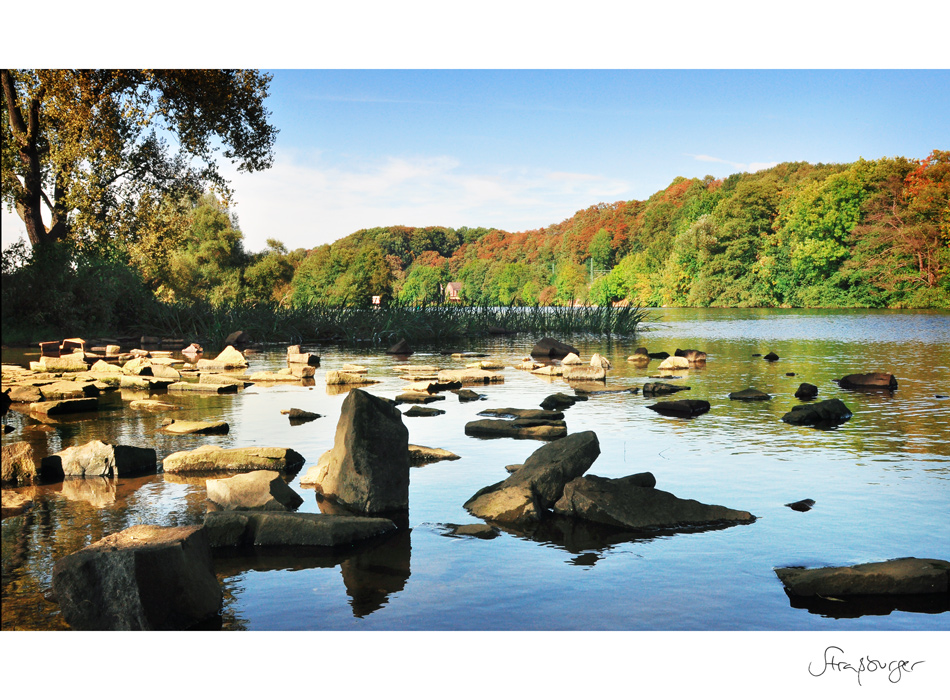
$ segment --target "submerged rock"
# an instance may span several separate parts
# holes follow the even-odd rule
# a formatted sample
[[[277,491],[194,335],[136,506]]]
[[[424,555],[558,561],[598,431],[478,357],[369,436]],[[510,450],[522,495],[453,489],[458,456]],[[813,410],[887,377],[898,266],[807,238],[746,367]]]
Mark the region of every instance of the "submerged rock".
[[[222,593],[213,569],[208,535],[202,526],[165,528],[149,525],[137,525],[100,540],[75,553],[58,560],[53,566],[52,583],[54,593],[67,623],[75,630],[184,630],[218,614],[222,601]]]
[[[504,481],[481,489],[463,505],[474,516],[501,522],[516,524],[540,520],[562,495],[565,484],[586,472],[600,454],[599,440],[594,432],[586,431],[568,436],[538,449],[525,461],[524,465]]]
[[[710,410],[710,405],[707,401],[701,400],[676,400],[660,402],[646,407],[662,415],[681,417],[692,417],[700,415]]]
[[[685,500],[655,488],[655,478],[648,472],[615,479],[593,476],[580,477],[566,484],[563,494],[554,507],[554,511],[561,515],[631,530],[658,529],[716,525],[723,523],[747,523],[756,520],[749,512],[736,510],[717,505],[706,505],[694,500]]]
[[[888,390],[892,391],[898,389],[898,383],[894,375],[883,373],[869,373],[867,374],[855,374],[847,375],[837,380],[835,380],[842,389],[859,390]]]
[[[491,408],[479,412],[478,415],[510,418],[531,419],[551,421],[563,420],[564,416],[562,412],[550,410],[538,409],[500,408]]]
[[[752,401],[759,401],[770,400],[772,397],[768,394],[751,387],[744,390],[730,393],[728,396],[731,400]]]
[[[840,399],[835,398],[811,404],[807,404],[794,407],[782,417],[783,421],[791,425],[819,427],[830,427],[844,423],[854,415]]]
[[[274,510],[283,511],[294,510],[302,504],[303,500],[275,471],[261,470],[222,479],[211,479],[206,482],[208,500],[225,510]]]
[[[443,534],[450,537],[472,537],[480,539],[494,539],[500,535],[499,529],[484,523],[479,523],[459,525],[450,523],[443,526],[448,530]]]
[[[648,382],[642,386],[641,393],[645,396],[654,396],[667,395],[682,391],[692,389],[688,386],[680,386],[662,382]]]
[[[799,596],[921,595],[947,593],[950,562],[937,559],[922,559],[910,557],[888,561],[850,566],[809,569],[791,567],[776,569],[776,574],[791,594]]]

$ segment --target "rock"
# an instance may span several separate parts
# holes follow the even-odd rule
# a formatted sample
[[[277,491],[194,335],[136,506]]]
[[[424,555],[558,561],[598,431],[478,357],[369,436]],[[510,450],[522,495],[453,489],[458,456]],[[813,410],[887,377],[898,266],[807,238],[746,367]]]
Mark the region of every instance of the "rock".
[[[445,526],[449,530],[444,534],[451,537],[472,537],[480,539],[494,539],[500,535],[500,531],[496,528],[484,523],[478,523],[476,524],[467,524],[463,525],[449,524]]]
[[[852,374],[835,380],[842,389],[859,390],[873,389],[878,390],[888,390],[892,391],[897,389],[898,385],[896,378],[892,374],[880,373],[871,373],[867,374]]]
[[[551,421],[532,419],[500,420],[485,419],[470,422],[465,425],[465,435],[477,437],[509,437],[551,440],[564,437],[567,433],[566,424],[562,421]]]
[[[181,375],[179,371],[172,367],[166,364],[153,362],[151,365],[151,373],[154,377],[176,381],[181,380]]]
[[[818,596],[911,595],[944,594],[948,593],[948,575],[950,571],[950,562],[937,559],[922,559],[910,557],[880,562],[850,566],[809,569],[792,567],[776,569],[776,574],[791,594],[799,596]]]
[[[249,378],[244,372],[238,373],[214,372],[201,372],[198,377],[198,383],[202,384],[223,385],[233,385],[239,388],[243,386],[250,386]]]
[[[456,370],[441,370],[438,374],[438,382],[443,383],[479,384],[498,383],[504,383],[504,377],[502,373],[495,371],[491,371],[480,369],[466,369]]]
[[[320,367],[320,356],[313,353],[288,353],[287,358],[288,363],[295,364],[299,364],[312,367]]]
[[[637,350],[634,354],[627,357],[627,361],[639,365],[644,366],[648,364],[651,359],[643,348]],[[641,354],[640,350],[644,350]]]
[[[42,356],[37,363],[40,372],[63,372],[86,371],[88,367],[82,352],[77,352],[56,357]],[[34,363],[31,362],[31,368]]]
[[[203,347],[196,343],[191,343],[180,352],[185,355],[195,355],[203,353]]]
[[[818,395],[819,391],[817,386],[807,383],[802,383],[796,391],[794,396],[802,400],[810,400],[814,398]]]
[[[8,391],[8,395],[12,403],[31,403],[43,401],[43,396],[39,386],[13,386]]]
[[[756,518],[748,512],[735,510],[716,505],[706,505],[694,500],[681,499],[670,493],[653,488],[656,482],[651,473],[643,473],[615,479],[594,476],[588,476],[575,479],[566,485],[562,496],[554,506],[554,511],[561,515],[631,530],[709,526],[725,523],[753,522]]]
[[[692,417],[700,415],[710,410],[710,405],[707,401],[701,400],[676,400],[662,402],[646,407],[662,415],[682,417]]]
[[[192,392],[221,394],[230,393],[237,393],[240,384],[233,381],[227,383],[191,382],[182,381],[169,384],[166,389],[170,393],[192,393]]]
[[[33,502],[29,497],[11,490],[3,489],[0,493],[2,497],[2,507],[0,507],[0,519],[11,517],[24,513],[33,506]]]
[[[161,428],[162,432],[173,434],[227,434],[229,431],[229,424],[224,421],[209,422],[198,421],[172,420]]]
[[[58,560],[53,566],[52,579],[53,590],[66,621],[74,630],[184,630],[218,614],[222,601],[222,594],[212,564],[208,535],[201,526],[167,528],[148,525],[137,525],[100,540],[75,553]]]
[[[408,343],[405,339],[402,339],[387,350],[385,354],[400,355],[411,355],[413,352]]]
[[[505,468],[507,472],[512,473],[520,469],[525,465],[522,464],[512,464],[510,465],[506,465]]]
[[[564,416],[563,412],[550,410],[507,408],[494,408],[481,411],[477,415],[500,417],[528,419],[555,421],[563,420]]]
[[[593,367],[598,367],[604,369],[611,369],[611,363],[604,357],[598,353],[595,353],[592,357],[589,364]]]
[[[248,472],[264,469],[278,471],[291,471],[303,465],[304,459],[300,454],[289,448],[269,447],[252,447],[225,449],[215,445],[205,445],[190,451],[181,451],[170,454],[163,461],[163,471],[176,473],[225,471]]]
[[[361,374],[351,372],[339,371],[327,371],[325,377],[325,381],[327,385],[363,385],[379,383],[378,380],[371,379]]]
[[[612,388],[605,388],[592,383],[585,385],[573,385],[575,393],[578,398],[588,398],[591,396],[595,396],[611,394],[620,394],[624,393],[631,394],[636,394],[640,392],[640,387],[632,386],[624,386]]]
[[[424,392],[408,391],[394,397],[397,405],[405,403],[418,404],[425,404],[446,399],[445,397],[437,394],[431,394]]]
[[[527,371],[533,371],[542,368],[544,365],[529,359],[530,360],[525,360],[520,363],[512,366],[515,369]]]
[[[778,360],[779,360],[779,356],[775,353],[774,352],[770,352],[764,356],[765,361],[774,362]]]
[[[120,478],[131,475],[157,471],[157,458],[155,449],[109,444],[96,439],[83,445],[71,447],[42,459],[40,467],[45,479],[47,475],[62,474],[65,478],[72,477],[99,476]]]
[[[59,415],[75,413],[98,411],[98,400],[94,396],[89,398],[73,399],[69,399],[54,401],[44,401],[35,403],[31,403],[29,408],[30,412],[51,415]]]
[[[451,353],[451,357],[458,359],[473,358],[487,357],[489,355],[487,353],[477,352],[455,352]]]
[[[385,518],[307,513],[238,511],[218,511],[205,514],[205,526],[212,547],[251,545],[258,546],[299,546],[346,547],[369,538],[396,531],[396,525],[390,520]]]
[[[487,398],[485,395],[477,393],[468,389],[458,389],[451,392],[458,396],[460,402],[468,402]]]
[[[561,376],[565,368],[561,366],[551,365],[545,365],[531,371],[534,374],[544,376]]]
[[[274,382],[279,382],[298,383],[301,377],[288,368],[285,370],[281,370],[277,372],[257,372],[249,376],[250,381],[263,383]],[[309,367],[305,369],[313,370],[315,368]]]
[[[445,414],[444,410],[414,405],[402,415],[408,417],[430,417]]]
[[[606,380],[607,372],[603,367],[595,366],[568,366],[563,368],[561,375],[563,379],[570,381],[601,381]]]
[[[282,410],[280,414],[288,415],[291,425],[297,425],[317,419],[322,415],[315,413],[295,408],[292,408],[288,410]]]
[[[705,352],[694,349],[675,349],[674,356],[686,358],[690,365],[700,365],[705,364],[707,357]]]
[[[122,373],[131,376],[153,376],[151,363],[148,357],[136,357],[124,363],[121,368]]]
[[[445,460],[453,461],[461,458],[460,456],[449,451],[439,448],[433,448],[410,444],[408,446],[411,466],[417,466]]]
[[[543,410],[550,411],[568,408],[572,406],[577,402],[582,400],[586,400],[586,397],[577,397],[558,392],[558,393],[550,395],[543,400],[540,405]]]
[[[685,369],[689,369],[690,363],[685,357],[669,356],[662,361],[657,369],[664,370],[671,369],[676,370]]]
[[[208,480],[206,484],[208,499],[224,510],[278,510],[283,511],[294,510],[303,503],[303,499],[287,485],[276,471],[262,470],[237,475],[229,478]]]
[[[180,406],[153,399],[143,399],[139,400],[134,400],[130,402],[129,407],[133,409],[159,410],[163,411],[172,410],[177,410],[181,408]]]
[[[648,357],[651,359],[656,359],[663,360],[671,356],[670,354],[664,351],[648,353]]]
[[[98,396],[99,391],[93,382],[71,381],[62,381],[38,386],[43,400],[53,400],[82,398]]]
[[[408,509],[409,483],[409,470],[408,431],[402,421],[402,414],[393,404],[355,388],[343,402],[333,447],[305,477],[300,483],[313,483],[316,489],[325,496],[357,512],[369,513]]]
[[[232,345],[228,345],[218,356],[213,359],[198,359],[195,366],[200,370],[207,369],[225,369],[246,368],[248,364],[243,354]]]
[[[829,427],[843,423],[850,419],[853,415],[846,405],[839,399],[835,398],[811,404],[807,404],[794,407],[782,417],[783,421],[792,425],[821,427]]]
[[[571,353],[579,356],[579,352],[577,348],[561,342],[549,337],[545,337],[536,342],[530,354],[536,357],[546,357],[561,358],[566,356]]]
[[[432,394],[442,391],[454,391],[462,388],[461,382],[449,382],[443,383],[436,380],[426,380],[422,381],[417,381],[410,384],[405,388],[405,392],[420,392]]]
[[[566,484],[586,472],[600,454],[599,442],[592,430],[573,434],[536,450],[525,462],[523,466],[502,482],[481,489],[464,504],[464,508],[477,517],[505,523],[518,524],[540,520],[545,514],[561,497]]]
[[[769,400],[773,397],[766,393],[750,387],[744,390],[730,393],[728,396],[731,400],[752,401],[760,401]]]
[[[246,332],[242,330],[237,330],[228,335],[224,341],[224,346],[241,346],[249,344],[251,342],[250,335]]]
[[[807,512],[815,505],[815,501],[812,499],[804,499],[796,502],[783,504],[787,507],[799,512]]]
[[[31,444],[24,441],[2,444],[2,472],[0,472],[0,480],[5,483],[31,483],[39,478],[38,461],[34,454]]]
[[[570,352],[561,360],[562,365],[579,365],[584,363],[577,354]]]

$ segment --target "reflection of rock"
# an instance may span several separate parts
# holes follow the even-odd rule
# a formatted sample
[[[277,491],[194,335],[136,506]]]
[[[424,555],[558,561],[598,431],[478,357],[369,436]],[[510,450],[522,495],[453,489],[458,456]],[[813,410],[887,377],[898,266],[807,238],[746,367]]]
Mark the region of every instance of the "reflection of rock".
[[[852,417],[851,411],[841,400],[836,398],[815,403],[796,406],[782,417],[783,422],[793,425],[818,427],[816,428],[830,427],[844,423]]]
[[[61,494],[70,501],[86,502],[97,508],[105,508],[114,504],[117,498],[116,483],[113,479],[105,477],[88,477],[86,478],[73,478],[67,479],[62,483]]]
[[[587,431],[568,436],[539,448],[525,461],[524,465],[505,480],[479,490],[463,506],[475,516],[495,521],[513,523],[540,520],[562,495],[565,484],[584,473],[601,452],[595,432]]]
[[[39,477],[38,461],[34,454],[31,444],[24,441],[2,444],[2,472],[0,478],[3,482],[22,483],[30,483]]]
[[[213,445],[204,445],[194,450],[176,452],[163,459],[163,468],[165,472],[198,472],[231,471],[246,472],[264,469],[279,471],[289,471],[299,468],[304,463],[304,459],[300,454],[289,448],[268,447],[255,447],[226,449]]]
[[[226,510],[294,510],[302,504],[303,499],[287,485],[277,472],[262,470],[221,479],[211,479],[206,482],[208,500]]]
[[[870,373],[866,374],[853,374],[842,377],[841,379],[835,380],[842,389],[859,390],[888,390],[892,391],[898,389],[898,383],[896,379],[892,374],[882,373]]]
[[[671,529],[694,526],[706,526],[729,522],[752,522],[756,518],[746,511],[739,511],[716,505],[706,505],[694,500],[681,499],[670,493],[656,489],[654,476],[648,472],[615,479],[611,479],[592,475],[575,479],[566,485],[562,496],[554,506],[555,512],[564,516],[578,518],[629,530]]]
[[[2,514],[0,514],[0,518],[5,518],[19,515],[30,509],[33,505],[33,501],[27,496],[11,490],[3,489],[0,492],[0,497],[2,497]]]
[[[117,477],[154,471],[158,468],[155,449],[120,445],[112,445],[96,440],[84,445],[71,447],[41,460],[41,469],[45,477],[60,472],[66,477],[100,476]]]
[[[207,533],[201,526],[168,528],[145,525],[137,525],[105,538],[57,561],[53,568],[53,589],[66,621],[75,630],[183,630],[217,614],[221,607],[222,593],[214,573]]]
[[[845,599],[834,597],[808,596],[795,596],[786,587],[785,592],[789,599],[791,608],[806,610],[810,613],[826,618],[839,619],[853,619],[869,615],[885,616],[897,611],[934,615],[950,612],[950,598],[945,594],[895,595],[866,595],[849,597]]]
[[[204,521],[212,547],[226,547],[247,545],[264,546],[302,546],[341,547],[396,530],[395,524],[389,519],[371,517],[306,513],[251,511],[217,511],[207,513]]]
[[[707,401],[701,400],[676,400],[660,402],[646,407],[662,415],[681,417],[692,417],[700,415],[710,410],[710,405]]]
[[[355,617],[364,617],[384,606],[391,594],[403,590],[410,575],[411,543],[410,530],[402,529],[387,537],[379,546],[362,548],[341,563],[341,573],[346,590],[351,599],[352,610]]]
[[[950,589],[950,562],[936,559],[921,559],[910,557],[895,560],[851,566],[810,569],[789,567],[776,569],[776,574],[791,594],[798,596],[817,596],[830,597],[872,595],[898,595],[947,594]]]

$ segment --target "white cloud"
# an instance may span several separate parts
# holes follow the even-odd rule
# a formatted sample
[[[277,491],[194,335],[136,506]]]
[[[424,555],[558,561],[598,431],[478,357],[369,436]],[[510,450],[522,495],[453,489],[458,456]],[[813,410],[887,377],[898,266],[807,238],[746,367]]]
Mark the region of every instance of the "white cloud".
[[[703,154],[684,154],[696,160],[704,162],[712,162],[725,164],[735,168],[737,172],[748,172],[752,173],[773,167],[778,164],[779,161],[743,163],[731,161],[716,157]]]

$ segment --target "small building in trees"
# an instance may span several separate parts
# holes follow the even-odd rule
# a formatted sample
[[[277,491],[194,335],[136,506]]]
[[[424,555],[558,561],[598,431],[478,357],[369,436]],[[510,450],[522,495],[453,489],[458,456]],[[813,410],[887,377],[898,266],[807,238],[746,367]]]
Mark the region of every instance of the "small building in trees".
[[[446,286],[445,291],[448,301],[453,302],[461,302],[460,294],[462,283],[460,282],[449,282]]]

